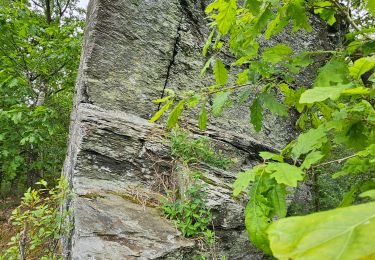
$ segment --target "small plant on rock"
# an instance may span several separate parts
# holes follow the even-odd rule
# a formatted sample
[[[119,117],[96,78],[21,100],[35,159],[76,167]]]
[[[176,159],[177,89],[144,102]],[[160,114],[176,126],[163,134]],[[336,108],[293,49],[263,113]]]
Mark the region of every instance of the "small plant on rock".
[[[204,186],[200,184],[193,184],[187,188],[180,198],[173,200],[172,196],[162,199],[161,204],[161,208],[168,219],[174,220],[178,228],[185,237],[203,237],[205,242],[209,245],[214,244],[214,232],[208,228],[212,220],[212,214],[206,206],[207,200],[207,193],[203,190]]]
[[[170,139],[171,147],[171,155],[179,158],[187,164],[192,163],[203,162],[216,167],[224,169],[228,169],[232,162],[229,158],[225,157],[220,151],[218,152],[214,150],[211,146],[209,139],[205,137],[200,137],[196,139],[189,138],[188,133],[179,129],[175,129],[177,130],[172,131]]]

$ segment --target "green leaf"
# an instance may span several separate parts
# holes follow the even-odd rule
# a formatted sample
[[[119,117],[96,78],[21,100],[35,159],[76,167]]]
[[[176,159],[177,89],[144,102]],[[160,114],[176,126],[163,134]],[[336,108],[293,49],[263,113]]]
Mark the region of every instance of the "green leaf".
[[[373,234],[375,229],[375,203],[367,203],[360,205],[340,208],[324,212],[316,213],[301,217],[291,217],[282,219],[275,222],[270,226],[267,232],[270,240],[270,246],[275,257],[279,259],[302,259],[321,260],[323,255],[325,259],[338,259],[342,260],[363,259],[373,259],[375,252],[375,238]]]
[[[257,133],[258,132],[260,131],[262,127],[263,115],[263,109],[260,103],[258,98],[256,98],[252,103],[252,104],[250,107],[250,121]]]
[[[266,231],[269,226],[270,221],[269,214],[271,210],[268,200],[261,193],[261,189],[264,184],[262,184],[262,178],[258,176],[257,180],[251,188],[249,194],[249,201],[245,209],[245,223],[248,234],[251,242],[266,253],[271,255],[271,253],[267,236]]]
[[[359,174],[368,172],[369,170],[374,168],[373,164],[370,163],[369,159],[365,158],[354,157],[347,160],[341,170],[332,175],[332,178],[336,178],[347,175],[352,174]]]
[[[305,6],[305,1],[303,0],[293,0],[291,1],[290,1],[287,7],[287,15],[291,17],[291,18],[294,22],[293,31],[294,32],[298,31],[301,28],[305,29],[307,32],[311,32],[312,28],[309,23]]]
[[[161,108],[161,109],[157,111],[154,115],[154,116],[148,121],[152,123],[153,122],[157,121],[169,108],[174,102],[173,98],[172,100],[168,100],[170,101],[168,102],[162,107]]]
[[[364,192],[359,195],[362,199],[363,198],[367,197],[372,199],[375,200],[375,190],[373,189],[374,190],[369,190]]]
[[[288,56],[292,53],[292,49],[288,46],[285,44],[279,44],[275,46],[270,48],[266,48],[262,54],[263,60],[274,64],[279,62],[288,58]]]
[[[309,169],[311,166],[312,165],[316,163],[324,157],[324,153],[323,155],[320,151],[313,151],[308,154],[304,160],[301,166],[302,169]]]
[[[371,0],[367,0],[367,3],[366,8],[371,12],[374,17],[375,15],[375,1]]]
[[[332,26],[336,21],[335,15],[336,13],[333,3],[329,1],[324,1],[320,2],[314,3],[314,12],[315,14],[319,14],[322,19],[326,21],[328,25]]]
[[[354,185],[349,191],[345,193],[342,200],[338,206],[339,207],[344,207],[351,206],[352,204],[355,200],[355,195],[358,191],[359,189],[359,185]]]
[[[368,88],[366,88],[362,86],[354,88],[344,90],[342,93],[344,95],[366,95],[370,93],[370,89]]]
[[[238,85],[242,85],[248,83],[249,79],[249,69],[247,69],[243,71],[237,75],[237,79],[236,82]]]
[[[212,14],[210,17],[214,19],[217,25],[220,34],[222,35],[226,35],[229,31],[234,23],[235,23],[236,17],[236,11],[237,9],[236,0],[216,0],[216,1],[207,6],[206,10],[204,11],[208,14],[214,11],[214,9],[218,10],[218,14]]]
[[[207,126],[207,111],[205,107],[206,103],[206,101],[202,104],[199,114],[199,129],[202,130],[206,130]]]
[[[277,34],[282,31],[283,28],[288,25],[289,20],[287,19],[281,19],[280,17],[280,13],[279,13],[274,20],[271,21],[268,25],[266,30],[264,34],[265,39],[267,40],[272,36]]]
[[[152,100],[152,102],[157,103],[163,103],[171,98],[171,96],[166,96],[166,97],[158,99]]]
[[[212,42],[212,40],[215,30],[213,29],[210,34],[204,46],[202,51],[202,55],[205,57],[207,54],[208,49]]]
[[[216,95],[213,101],[212,108],[212,114],[216,117],[220,116],[223,111],[224,108],[227,103],[230,93],[231,92],[223,92],[216,94]]]
[[[261,5],[262,5],[262,1],[260,0],[246,0],[245,5],[253,14],[255,14],[259,13]]]
[[[371,57],[367,57],[361,58],[355,61],[353,65],[354,66],[349,67],[349,74],[355,79],[359,80],[363,74],[372,69],[375,65],[375,56]]]
[[[317,149],[319,149],[323,144],[327,142],[326,129],[322,126],[321,126],[316,129],[311,129],[305,133],[299,135],[297,141],[294,145],[292,149],[292,154],[294,159],[298,159],[301,155],[306,154],[311,151]]]
[[[249,186],[250,182],[254,182],[257,171],[257,169],[260,167],[255,167],[251,169],[244,172],[239,173],[236,177],[236,181],[234,182],[232,187],[233,189],[233,196],[237,197],[240,193],[246,190]]]
[[[186,100],[181,100],[175,107],[171,112],[168,117],[167,123],[167,127],[170,129],[174,127],[175,127],[182,112],[184,107],[185,101]]]
[[[224,65],[220,59],[217,59],[215,63],[214,69],[214,73],[215,79],[218,85],[225,85],[228,81],[228,72]]]
[[[187,101],[187,108],[191,109],[192,108],[196,106],[200,100],[201,99],[201,95],[197,94],[195,94],[195,95],[191,97],[188,99],[187,99],[186,103]]]
[[[270,110],[271,112],[280,116],[288,116],[288,107],[278,101],[273,93],[261,93],[259,96],[260,99],[264,106]]]
[[[342,86],[327,87],[329,88],[318,87],[311,89],[306,90],[301,96],[299,102],[301,104],[310,104],[323,101],[329,98],[330,99],[334,101],[338,99],[343,92],[344,91],[350,87],[349,85],[340,85]]]
[[[269,152],[263,151],[258,154],[265,160],[269,160],[271,159],[276,161],[283,162],[284,159],[282,155],[278,154],[276,154]]]
[[[348,68],[347,63],[345,60],[334,58],[332,58],[328,63],[319,70],[319,73],[315,80],[314,84],[314,88],[323,87],[328,87],[337,85],[337,83],[342,83],[347,81]]]
[[[205,64],[200,73],[200,75],[202,78],[205,74],[207,70],[210,66],[212,62],[213,58],[214,57],[210,57]]]
[[[287,213],[286,196],[286,190],[285,185],[275,185],[273,189],[271,189],[269,196],[275,212],[279,218],[283,218],[285,217]]]
[[[292,187],[296,187],[297,186],[297,182],[303,180],[304,173],[300,168],[293,165],[291,165],[287,163],[269,163],[266,169],[267,171],[272,173],[271,177],[275,178],[278,184],[284,184]]]

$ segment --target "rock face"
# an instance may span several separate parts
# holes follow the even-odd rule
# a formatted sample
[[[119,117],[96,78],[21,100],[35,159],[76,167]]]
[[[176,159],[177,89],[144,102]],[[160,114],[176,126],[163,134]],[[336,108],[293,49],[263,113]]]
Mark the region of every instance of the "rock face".
[[[183,238],[172,223],[163,217],[157,207],[160,196],[158,188],[161,177],[170,175],[172,171],[170,149],[162,125],[148,123],[148,119],[157,111],[158,106],[150,101],[161,97],[167,87],[178,91],[196,89],[209,84],[209,80],[199,78],[199,71],[206,61],[200,54],[208,32],[204,19],[204,10],[207,0],[91,0],[88,10],[88,22],[76,91],[70,134],[69,148],[64,168],[64,174],[70,182],[75,195],[68,205],[73,211],[71,221],[73,228],[71,236],[63,241],[64,257],[70,259],[193,259],[200,247],[195,240]],[[238,162],[226,171],[204,164],[199,166],[205,177],[209,199],[208,207],[212,209],[217,242],[213,254],[219,258],[225,256],[229,259],[262,259],[263,255],[248,242],[243,219],[244,200],[231,198],[230,186],[239,170],[250,167],[258,162],[258,152],[262,150],[278,150],[289,141],[295,132],[292,122],[285,122],[268,115],[262,133],[257,134],[248,124],[248,108],[230,108],[220,119],[210,119],[209,129],[204,134],[209,137],[215,147]],[[311,17],[314,28],[312,33],[299,33],[297,42],[292,44],[298,49],[321,47],[328,43],[326,30],[315,17]],[[286,32],[271,41],[275,42],[291,42],[291,37]],[[196,136],[203,134],[192,129]]]

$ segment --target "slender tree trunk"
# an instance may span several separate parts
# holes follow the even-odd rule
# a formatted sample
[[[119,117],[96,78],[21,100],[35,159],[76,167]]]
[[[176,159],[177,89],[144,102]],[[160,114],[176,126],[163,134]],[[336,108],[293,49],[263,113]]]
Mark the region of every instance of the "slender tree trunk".
[[[50,0],[45,0],[45,4],[46,8],[45,10],[46,20],[47,23],[51,23],[52,21],[52,15],[51,4]]]

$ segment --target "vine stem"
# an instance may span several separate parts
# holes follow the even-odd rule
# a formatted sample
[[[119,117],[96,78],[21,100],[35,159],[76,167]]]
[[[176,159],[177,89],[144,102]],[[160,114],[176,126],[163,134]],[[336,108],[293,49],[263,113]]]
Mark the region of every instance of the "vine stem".
[[[311,169],[318,168],[318,167],[334,163],[340,163],[348,159],[358,156],[357,154],[355,154],[342,158],[330,161],[316,165],[312,166]]]

